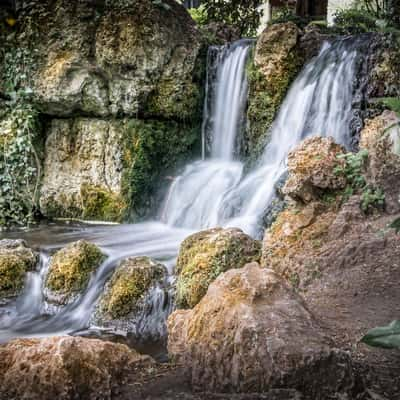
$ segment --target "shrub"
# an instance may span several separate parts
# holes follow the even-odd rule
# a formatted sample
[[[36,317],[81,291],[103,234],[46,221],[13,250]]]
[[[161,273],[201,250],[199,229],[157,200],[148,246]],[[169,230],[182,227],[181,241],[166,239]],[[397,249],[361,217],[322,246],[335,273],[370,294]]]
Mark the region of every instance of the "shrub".
[[[379,30],[376,24],[376,18],[369,12],[365,10],[361,9],[353,8],[340,10],[334,15],[334,22],[335,26],[345,31],[350,34],[356,34]]]

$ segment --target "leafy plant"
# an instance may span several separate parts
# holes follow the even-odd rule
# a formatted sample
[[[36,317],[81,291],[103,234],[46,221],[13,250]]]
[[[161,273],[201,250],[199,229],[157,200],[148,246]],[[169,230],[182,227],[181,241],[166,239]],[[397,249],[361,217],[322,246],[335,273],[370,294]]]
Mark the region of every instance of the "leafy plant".
[[[202,26],[206,25],[208,21],[208,17],[206,9],[204,4],[197,8],[192,8],[188,10],[192,18],[198,25]]]
[[[367,212],[372,208],[383,208],[385,203],[385,194],[380,188],[373,188],[368,185],[363,174],[363,169],[368,156],[368,150],[362,150],[357,153],[352,153],[340,154],[336,157],[340,160],[344,160],[344,163],[339,164],[334,170],[335,174],[345,176],[348,183],[343,193],[344,198],[347,199],[355,193],[357,192],[361,192],[361,201],[360,206],[363,211]]]
[[[400,234],[400,218],[398,218],[394,220],[389,226],[391,228],[395,229],[396,233]]]
[[[342,29],[351,34],[356,34],[363,33],[371,31],[375,31],[379,28],[376,24],[376,17],[368,11],[363,9],[353,8],[343,9],[336,12],[334,16],[334,22],[335,26]]]
[[[290,22],[292,22],[301,27],[305,27],[310,21],[310,19],[296,15],[295,11],[290,7],[285,6],[287,7],[282,7],[280,8],[275,12],[271,21],[272,24]]]
[[[400,320],[395,320],[387,326],[382,327],[378,327],[370,330],[360,341],[370,346],[383,348],[390,349],[400,349]]]

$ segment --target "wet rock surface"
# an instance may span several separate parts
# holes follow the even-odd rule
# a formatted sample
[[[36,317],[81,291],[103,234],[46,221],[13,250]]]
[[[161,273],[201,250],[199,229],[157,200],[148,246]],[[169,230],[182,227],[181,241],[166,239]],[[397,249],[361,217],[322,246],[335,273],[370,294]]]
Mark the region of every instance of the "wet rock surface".
[[[63,305],[70,303],[85,289],[89,281],[91,273],[97,269],[106,257],[97,246],[84,240],[80,240],[69,245],[55,253],[51,258],[48,272],[45,283],[45,294],[47,302]]]
[[[242,232],[240,229],[233,228],[229,229],[215,228],[194,234],[185,239],[181,245],[176,268],[177,279],[176,288],[176,301],[179,308],[190,308],[195,306],[205,294],[209,285],[219,274],[233,268],[240,268],[249,262],[254,261],[258,261],[260,256],[260,243]]]
[[[14,240],[4,239],[0,241],[0,301],[6,298],[15,296],[20,292],[23,287],[26,273],[29,271],[34,270],[38,261],[38,253],[28,247],[26,243],[22,240]]]
[[[165,327],[167,315],[171,312],[172,305],[167,278],[167,270],[165,266],[147,257],[133,257],[122,261],[106,285],[95,314],[95,323],[103,326],[134,334],[143,341],[148,335],[155,339],[165,335]],[[150,313],[154,316],[155,320],[151,321]]]

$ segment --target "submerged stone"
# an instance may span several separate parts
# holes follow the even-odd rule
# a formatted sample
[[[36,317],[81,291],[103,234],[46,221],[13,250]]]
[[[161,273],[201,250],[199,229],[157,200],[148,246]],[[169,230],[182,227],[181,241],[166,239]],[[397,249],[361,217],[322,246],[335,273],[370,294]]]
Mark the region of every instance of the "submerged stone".
[[[23,240],[12,240],[4,239],[0,241],[0,300],[3,298],[12,297],[17,295],[23,287],[25,278],[26,272],[34,269],[38,260],[38,254],[27,246]]]
[[[69,245],[58,251],[51,257],[48,274],[46,278],[45,287],[45,293],[47,301],[59,304],[65,304],[74,300],[86,287],[89,281],[91,273],[99,267],[105,256],[97,246],[84,240],[80,240]]]
[[[233,268],[240,268],[249,262],[258,261],[261,253],[261,247],[260,243],[244,233],[239,229],[233,228],[228,229],[216,228],[194,234],[185,239],[181,245],[176,268],[177,279],[176,290],[176,301],[179,308],[191,308],[195,306],[207,292],[208,287],[221,273]]]

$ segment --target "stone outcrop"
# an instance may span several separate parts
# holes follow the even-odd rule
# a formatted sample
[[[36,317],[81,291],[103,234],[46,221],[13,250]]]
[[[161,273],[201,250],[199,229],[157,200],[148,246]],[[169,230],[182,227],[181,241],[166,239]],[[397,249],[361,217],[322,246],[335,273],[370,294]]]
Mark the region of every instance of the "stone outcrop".
[[[382,189],[385,195],[386,210],[392,213],[400,212],[400,189],[399,185],[400,177],[400,121],[398,117],[394,112],[387,111],[372,120],[368,120],[360,136],[360,149],[368,150],[368,156],[366,170],[366,176],[368,183],[374,187]]]
[[[282,191],[286,195],[290,196],[293,199],[305,203],[319,199],[322,192],[328,190],[332,191],[342,189],[346,186],[346,178],[342,175],[337,174],[335,170],[339,165],[343,165],[344,161],[339,160],[337,156],[345,153],[344,148],[334,142],[332,138],[312,137],[305,140],[294,150],[288,155],[288,170],[289,176]]]
[[[38,260],[38,254],[27,246],[27,244],[22,240],[12,240],[4,239],[0,241],[0,300],[8,297],[12,297],[18,294],[23,287],[25,279],[26,272],[34,269]]]
[[[120,221],[129,217],[133,219],[145,216],[155,203],[153,198],[159,181],[164,173],[174,167],[180,158],[189,156],[191,146],[196,139],[196,131],[192,128],[184,128],[174,122],[145,121],[129,119],[111,120],[84,118],[74,119],[53,119],[48,128],[45,149],[44,171],[40,201],[41,209],[45,216],[75,218],[109,221]]]
[[[249,262],[254,261],[258,261],[260,256],[260,243],[254,240],[240,230],[235,228],[227,229],[215,228],[194,234],[185,239],[181,245],[176,268],[177,279],[176,288],[176,300],[178,307],[187,308],[191,308],[195,306],[205,294],[209,285],[219,274],[233,268],[240,268]]]
[[[76,4],[65,0],[50,1],[33,2],[20,14],[20,29],[17,41],[22,48],[33,48],[37,50],[31,72],[33,94],[44,113],[56,116],[69,116],[77,113],[101,117],[112,115],[129,115],[135,117],[140,113],[168,118],[189,119],[198,112],[199,88],[195,80],[196,62],[200,47],[200,35],[190,17],[183,7],[171,0],[165,0],[159,6],[150,0],[130,0],[122,2],[81,2]]]
[[[95,318],[96,324],[121,330],[137,333],[141,330],[140,322],[144,322],[142,317],[149,318],[150,309],[155,306],[152,302],[149,297],[152,291],[157,290],[161,291],[163,297],[166,301],[161,301],[161,306],[168,307],[168,288],[166,284],[167,270],[165,266],[147,257],[132,257],[122,261],[113,274],[106,286],[100,299]],[[163,330],[164,326],[156,326],[148,332],[139,332],[143,334],[157,334],[158,330]],[[169,310],[165,310],[166,315]]]
[[[255,159],[262,149],[265,143],[268,130],[272,123],[291,83],[301,68],[304,62],[300,45],[301,30],[293,23],[275,24],[267,27],[259,37],[254,52],[254,62],[248,65],[249,95],[249,103],[247,116],[249,124],[246,134],[246,154]]]
[[[43,339],[27,339],[15,340],[6,345],[0,347],[0,399],[17,399],[28,398],[34,400],[69,400],[74,398],[108,400],[113,398],[121,391],[120,386],[128,381],[134,383],[141,378],[154,363],[150,357],[141,355],[124,345],[97,340],[71,337],[55,337]]]
[[[200,132],[205,55],[201,50],[203,39],[195,24],[183,6],[172,0],[157,2],[146,0],[71,2],[67,0],[36,0],[19,9],[18,24],[9,29],[5,54],[0,63],[0,92],[7,97],[10,90],[29,93],[26,97],[44,116],[45,126],[39,142],[45,141],[43,182],[40,199],[41,212],[47,217],[58,217],[113,221],[136,220],[144,217],[154,210],[160,179],[172,173],[180,161],[190,156]]]
[[[240,269],[233,269],[219,276],[210,286],[206,295],[194,309],[185,311],[179,310],[171,315],[168,322],[169,333],[168,346],[169,352],[176,360],[187,368],[194,387],[212,391],[249,392],[263,392],[275,387],[296,388],[308,399],[325,399],[336,393],[343,395],[350,394],[354,387],[354,379],[351,362],[347,354],[332,349],[324,332],[307,309],[300,297],[291,290],[289,286],[270,269],[262,268],[255,262]]]
[[[47,301],[59,304],[66,304],[74,300],[86,287],[90,279],[90,275],[101,263],[106,258],[97,246],[84,240],[80,240],[69,245],[58,251],[51,257],[48,274],[46,278],[45,287],[45,293]]]

